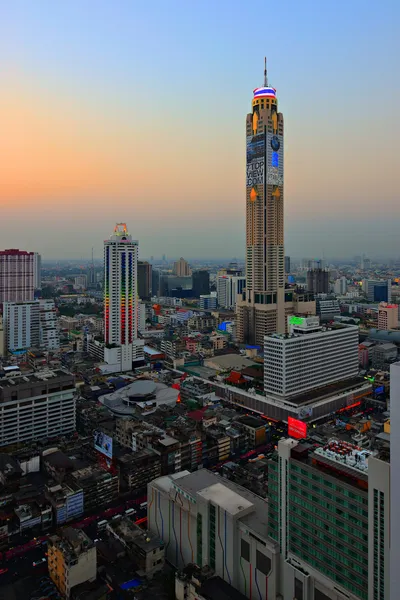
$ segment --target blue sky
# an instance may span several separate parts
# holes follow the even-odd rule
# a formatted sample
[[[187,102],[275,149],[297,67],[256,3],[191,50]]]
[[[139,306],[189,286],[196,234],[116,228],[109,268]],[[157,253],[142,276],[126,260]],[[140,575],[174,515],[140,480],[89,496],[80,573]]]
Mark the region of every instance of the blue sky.
[[[252,89],[262,83],[264,54],[268,56],[269,82],[278,89],[279,107],[285,118],[285,183],[286,251],[293,255],[366,253],[400,255],[394,240],[399,218],[398,111],[400,96],[398,72],[399,39],[394,30],[400,11],[396,2],[282,2],[206,1],[199,3],[176,0],[147,2],[88,0],[62,2],[18,0],[0,5],[2,26],[0,48],[6,66],[1,77],[6,96],[2,113],[3,149],[7,157],[0,170],[0,200],[4,213],[2,237],[10,245],[16,217],[28,245],[47,254],[79,256],[98,246],[116,221],[126,220],[140,242],[142,255],[244,256],[244,119],[251,106]],[[81,233],[82,241],[70,248],[71,231]],[[24,220],[15,214],[16,199],[24,210]],[[54,236],[50,224],[60,223]]]

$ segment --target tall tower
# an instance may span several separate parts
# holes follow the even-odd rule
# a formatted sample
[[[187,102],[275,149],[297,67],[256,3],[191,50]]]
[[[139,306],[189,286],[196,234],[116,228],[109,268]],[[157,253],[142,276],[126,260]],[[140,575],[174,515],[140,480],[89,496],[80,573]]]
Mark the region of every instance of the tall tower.
[[[294,313],[294,293],[290,290],[285,291],[284,220],[284,121],[282,113],[278,112],[277,90],[268,84],[267,71],[265,59],[264,85],[253,90],[252,111],[246,118],[246,289],[237,304],[237,335],[240,342],[262,345],[266,334],[286,332],[286,316]],[[304,308],[307,313],[314,313],[312,304]]]
[[[17,249],[9,249],[0,252],[0,304],[7,302],[19,302],[32,301],[34,298],[34,252],[21,251]]]
[[[128,234],[126,223],[118,223],[109,239],[104,241],[104,324],[105,346],[105,360],[109,363],[119,363],[120,370],[124,371],[132,369],[132,361],[141,356],[142,352],[142,344],[137,338],[138,309],[137,286],[137,275],[138,243]]]

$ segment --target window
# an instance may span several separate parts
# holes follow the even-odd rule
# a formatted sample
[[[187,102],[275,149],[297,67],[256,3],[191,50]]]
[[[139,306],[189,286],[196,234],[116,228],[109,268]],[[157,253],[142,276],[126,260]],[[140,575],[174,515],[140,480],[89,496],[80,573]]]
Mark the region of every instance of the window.
[[[300,579],[295,578],[294,587],[294,596],[296,600],[303,600],[304,596],[303,595],[303,581],[299,580]]]
[[[267,556],[258,550],[256,552],[256,568],[262,573],[267,576],[269,573],[271,569],[271,559]],[[301,600],[303,599],[298,599]]]
[[[250,562],[250,544],[246,541],[247,540],[241,539],[241,557],[248,562]]]
[[[314,600],[330,600],[328,596],[321,591],[317,589],[315,589],[314,592]]]

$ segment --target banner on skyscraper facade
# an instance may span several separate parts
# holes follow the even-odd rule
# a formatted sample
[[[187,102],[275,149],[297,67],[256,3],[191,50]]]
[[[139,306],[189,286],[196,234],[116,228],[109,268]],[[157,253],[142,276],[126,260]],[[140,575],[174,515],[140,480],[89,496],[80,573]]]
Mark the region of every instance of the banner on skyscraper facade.
[[[258,158],[260,159],[253,160],[247,163],[246,172],[246,187],[252,187],[256,185],[264,185],[264,158]]]
[[[266,151],[267,171],[267,184],[269,185],[282,186],[284,178],[283,151],[283,136],[270,132],[267,135]]]
[[[265,148],[265,136],[263,133],[255,135],[248,136],[246,140],[246,145],[247,153],[246,151],[247,159],[247,164],[256,159],[264,158]]]

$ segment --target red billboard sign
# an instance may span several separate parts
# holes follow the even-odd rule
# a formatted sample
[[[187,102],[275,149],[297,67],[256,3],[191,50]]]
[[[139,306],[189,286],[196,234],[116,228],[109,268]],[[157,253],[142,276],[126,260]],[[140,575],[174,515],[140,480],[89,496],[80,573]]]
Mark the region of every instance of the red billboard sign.
[[[307,437],[307,424],[299,420],[289,416],[288,419],[288,435],[296,439],[303,439]]]

